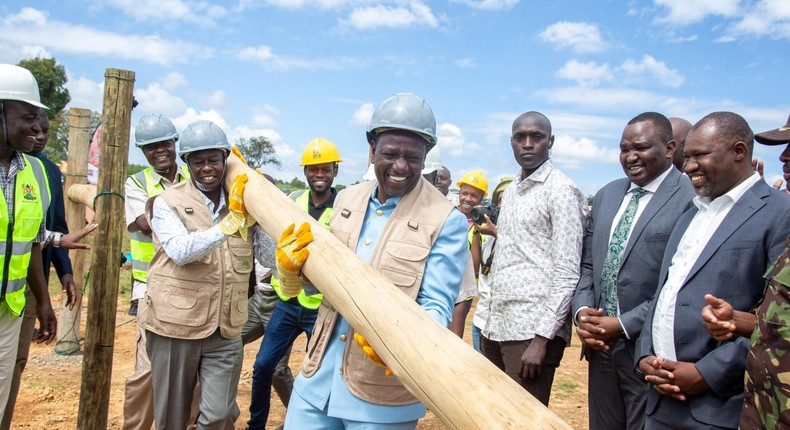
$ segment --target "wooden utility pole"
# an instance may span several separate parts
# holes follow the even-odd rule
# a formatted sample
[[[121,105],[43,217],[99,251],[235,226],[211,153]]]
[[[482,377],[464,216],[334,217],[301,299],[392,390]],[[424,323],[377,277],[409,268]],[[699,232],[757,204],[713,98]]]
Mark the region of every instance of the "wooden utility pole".
[[[88,153],[89,149],[91,111],[87,109],[71,108],[68,113],[69,125],[69,138],[67,170],[65,174],[65,189],[68,190],[73,185],[86,183]],[[80,329],[82,294],[84,286],[84,276],[85,250],[70,250],[69,254],[72,264],[74,282],[76,286],[75,308],[71,310],[66,306],[61,306],[58,331],[58,340],[55,351],[62,354],[71,354],[80,351]],[[86,213],[84,205],[65,199],[65,212],[69,231],[77,231],[85,227]],[[60,303],[66,304],[66,298],[64,294]]]
[[[120,269],[119,265],[122,246],[124,219],[124,184],[127,174],[129,141],[135,74],[131,71],[109,68],[105,72],[104,95],[102,117],[102,133],[97,197],[94,204],[95,220],[99,224],[93,248],[90,272],[90,292],[86,330],[85,354],[83,363],[77,428],[83,430],[102,430],[107,428],[116,317],[117,294]]]
[[[329,303],[342,314],[355,329],[361,333],[402,383],[437,415],[449,429],[571,429],[568,425],[480,354],[446,328],[437,323],[411,299],[315,221],[273,185],[241,162],[235,155],[230,155],[225,183],[228,189],[237,175],[245,173],[249,176],[244,195],[246,208],[272,238],[279,238],[288,224],[310,222],[314,240],[308,247],[311,255],[303,268],[305,275],[314,282]]]

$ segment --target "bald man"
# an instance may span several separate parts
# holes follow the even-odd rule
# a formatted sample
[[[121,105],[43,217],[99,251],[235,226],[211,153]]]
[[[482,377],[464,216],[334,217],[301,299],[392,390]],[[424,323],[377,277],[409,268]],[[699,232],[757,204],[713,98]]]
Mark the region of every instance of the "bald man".
[[[675,141],[676,145],[672,163],[679,171],[683,172],[683,166],[684,160],[683,153],[683,149],[687,135],[692,127],[691,123],[685,119],[677,117],[670,117],[669,120],[671,124],[673,133],[673,140]]]

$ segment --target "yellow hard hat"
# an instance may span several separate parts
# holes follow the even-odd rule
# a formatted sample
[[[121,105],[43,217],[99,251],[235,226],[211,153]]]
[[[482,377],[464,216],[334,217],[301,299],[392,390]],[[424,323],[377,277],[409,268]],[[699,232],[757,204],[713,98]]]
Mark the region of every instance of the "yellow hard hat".
[[[457,187],[461,187],[462,184],[466,184],[476,188],[482,191],[484,197],[488,195],[487,188],[488,190],[488,185],[487,180],[480,169],[466,173],[457,183]]]
[[[323,138],[317,138],[308,143],[303,152],[301,166],[305,166],[328,163],[335,162],[339,163],[342,162],[337,147],[329,141]]]

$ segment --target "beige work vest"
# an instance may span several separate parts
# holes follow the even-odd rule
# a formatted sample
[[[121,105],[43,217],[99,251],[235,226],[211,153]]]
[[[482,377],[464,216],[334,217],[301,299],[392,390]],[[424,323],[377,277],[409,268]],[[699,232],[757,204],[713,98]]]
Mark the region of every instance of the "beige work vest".
[[[421,179],[412,191],[404,195],[392,214],[373,254],[370,264],[412,299],[417,297],[429,253],[454,205],[425,180]],[[394,376],[386,377],[384,369],[372,363],[353,340],[353,327],[348,335],[343,357],[342,372],[345,383],[351,393],[362,400],[381,405],[403,405],[419,402]],[[356,249],[370,196],[377,182],[370,181],[346,189],[338,196],[329,230],[352,250]],[[306,377],[311,377],[319,368],[338,315],[325,296],[320,307],[303,365],[302,371]]]
[[[247,294],[250,274],[253,267],[252,234],[246,242],[237,236],[230,237],[222,245],[200,259],[184,265],[179,265],[172,261],[163,250],[157,236],[153,233],[154,255],[149,265],[146,298],[147,309],[140,322],[142,327],[162,336],[183,339],[203,339],[214,333],[219,326],[222,337],[233,338],[240,336],[243,324],[247,321]],[[159,195],[177,215],[190,233],[208,229],[214,225],[208,208],[191,180],[172,186]],[[152,204],[147,206],[147,215],[150,221]]]

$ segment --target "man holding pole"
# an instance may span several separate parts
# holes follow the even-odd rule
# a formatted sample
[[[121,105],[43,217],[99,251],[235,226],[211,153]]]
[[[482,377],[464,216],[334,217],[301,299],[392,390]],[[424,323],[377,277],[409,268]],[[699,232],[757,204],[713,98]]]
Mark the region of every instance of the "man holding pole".
[[[448,326],[466,265],[466,223],[464,217],[421,174],[427,152],[436,144],[435,119],[432,110],[422,98],[410,93],[398,93],[385,100],[374,112],[366,135],[372,147],[375,180],[353,186],[341,192],[336,201],[331,226],[332,233],[413,299],[440,324]],[[425,406],[384,369],[385,365],[360,334],[324,299],[321,305],[302,371],[297,379],[288,409],[285,426],[291,429],[322,428],[413,429],[425,412]],[[281,282],[294,282],[281,274]]]
[[[124,186],[126,198],[125,203],[126,221],[131,243],[133,285],[132,290],[132,313],[141,317],[145,310],[144,300],[139,300],[145,298],[148,266],[154,253],[150,226],[145,216],[145,205],[148,199],[156,196],[173,185],[189,179],[189,173],[186,168],[177,166],[175,145],[178,138],[178,133],[170,120],[162,114],[150,114],[141,118],[135,129],[135,145],[142,150],[149,167],[127,178]],[[126,379],[123,430],[150,429],[154,420],[151,368],[146,349],[145,334],[138,320],[138,327],[136,351],[135,373]]]
[[[0,118],[2,129],[2,141],[0,145],[0,186],[3,190],[0,207],[0,233],[2,241],[8,244],[0,259],[6,269],[0,279],[0,421],[2,421],[10,390],[22,320],[21,316],[25,307],[25,288],[28,284],[36,299],[36,313],[40,323],[40,331],[33,336],[35,341],[49,343],[56,335],[56,320],[44,278],[41,248],[49,245],[71,249],[89,249],[87,245],[76,242],[95,229],[96,225],[92,224],[78,232],[67,235],[45,230],[44,217],[50,202],[50,192],[43,164],[36,158],[23,154],[32,150],[37,138],[42,132],[39,122],[41,108],[46,108],[40,101],[38,85],[32,74],[27,70],[14,65],[0,64]],[[73,288],[67,291],[70,303],[74,296]]]
[[[282,359],[288,360],[293,342],[301,333],[305,333],[309,339],[312,333],[322,296],[314,286],[306,284],[296,297],[287,297],[281,290],[278,278],[273,276],[271,284],[280,299],[272,314],[253,367],[250,413],[249,430],[264,429],[269,415],[271,391],[275,370]],[[296,191],[290,195],[291,199],[321,225],[328,229],[333,213],[333,207],[337,191],[331,186],[338,173],[338,165],[342,160],[335,145],[324,138],[317,138],[308,143],[303,152],[302,164],[309,189]],[[282,399],[287,407],[291,395],[286,399]],[[288,393],[293,389],[292,382]]]
[[[192,179],[169,188],[146,204],[146,215],[153,232],[154,254],[149,266],[145,310],[141,315],[141,325],[146,331],[147,350],[151,365],[151,374],[156,383],[153,387],[155,424],[158,430],[187,428],[194,388],[200,379],[198,429],[231,429],[239,414],[236,396],[243,358],[242,327],[247,319],[247,295],[253,263],[253,242],[258,261],[267,267],[273,267],[272,244],[266,235],[247,231],[254,221],[247,215],[242,198],[247,175],[238,175],[228,193],[223,187],[227,157],[231,149],[224,132],[211,121],[197,121],[190,124],[181,135],[179,155],[188,165]]]

